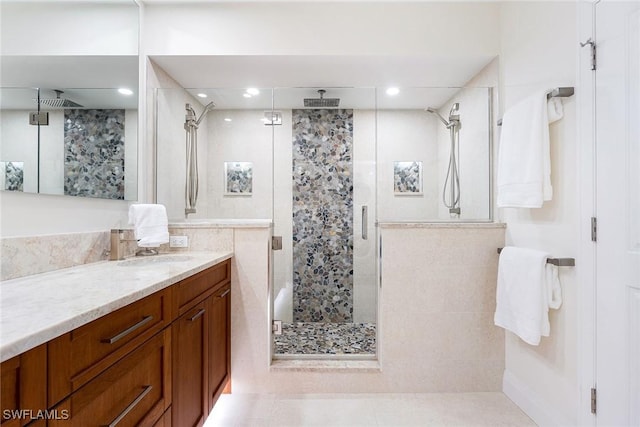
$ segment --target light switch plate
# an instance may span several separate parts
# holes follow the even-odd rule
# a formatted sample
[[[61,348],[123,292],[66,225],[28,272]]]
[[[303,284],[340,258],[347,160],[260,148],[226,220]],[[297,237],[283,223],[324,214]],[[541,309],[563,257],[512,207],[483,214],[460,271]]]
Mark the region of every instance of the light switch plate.
[[[170,247],[175,248],[187,248],[188,246],[188,237],[186,236],[170,236],[170,242],[169,240]]]

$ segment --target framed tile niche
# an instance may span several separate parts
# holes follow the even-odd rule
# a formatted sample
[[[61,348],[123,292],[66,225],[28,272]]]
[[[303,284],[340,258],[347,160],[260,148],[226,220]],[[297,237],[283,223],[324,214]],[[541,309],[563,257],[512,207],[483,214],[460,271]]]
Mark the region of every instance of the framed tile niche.
[[[224,162],[224,196],[252,196],[253,163],[252,162]]]
[[[24,191],[24,162],[8,161],[6,162],[0,162],[1,177],[1,181],[0,183],[1,189],[9,191]]]
[[[418,161],[395,161],[394,164],[393,178],[394,182],[394,196],[418,196],[423,194],[422,169],[422,162]]]

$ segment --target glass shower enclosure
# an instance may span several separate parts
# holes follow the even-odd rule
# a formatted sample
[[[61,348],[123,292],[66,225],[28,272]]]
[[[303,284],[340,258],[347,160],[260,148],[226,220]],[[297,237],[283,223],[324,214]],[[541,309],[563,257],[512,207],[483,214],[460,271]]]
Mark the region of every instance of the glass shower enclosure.
[[[271,219],[274,235],[281,238],[281,249],[270,251],[270,284],[265,303],[275,330],[270,339],[273,359],[376,359],[380,347],[378,322],[381,254],[385,248],[379,224],[442,222],[489,222],[492,218],[492,107],[495,102],[491,87],[403,88],[393,96],[378,88],[316,88],[305,88],[232,88],[158,89],[156,96],[157,120],[157,200],[166,206],[170,220],[191,222],[219,220],[232,224]],[[194,213],[185,214],[185,178],[186,174],[185,117],[192,114],[187,105],[202,119],[197,130],[198,165],[200,173],[199,196]],[[216,106],[208,111],[205,107],[212,101]]]
[[[376,353],[377,275],[375,211],[376,207],[376,137],[375,88],[275,88],[273,116],[279,121],[274,125],[274,200],[273,205],[274,235],[282,237],[282,250],[273,253],[273,318],[277,326],[273,341],[273,358],[336,357],[374,358]]]

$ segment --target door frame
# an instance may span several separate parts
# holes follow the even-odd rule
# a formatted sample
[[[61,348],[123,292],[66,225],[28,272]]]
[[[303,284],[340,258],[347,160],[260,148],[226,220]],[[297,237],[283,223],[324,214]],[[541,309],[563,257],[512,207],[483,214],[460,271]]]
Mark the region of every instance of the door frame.
[[[580,234],[579,257],[580,262],[576,272],[581,290],[578,294],[579,326],[578,347],[579,403],[578,423],[583,426],[596,426],[596,417],[591,412],[591,388],[596,386],[596,277],[597,246],[591,239],[591,217],[597,217],[596,180],[597,165],[596,161],[595,114],[595,96],[596,72],[591,70],[591,58],[590,45],[578,49],[577,68],[577,78],[579,90],[577,94],[578,154],[578,180],[580,199],[579,220]],[[578,0],[578,42],[584,42],[590,39],[597,41],[595,23],[596,4],[601,0]]]

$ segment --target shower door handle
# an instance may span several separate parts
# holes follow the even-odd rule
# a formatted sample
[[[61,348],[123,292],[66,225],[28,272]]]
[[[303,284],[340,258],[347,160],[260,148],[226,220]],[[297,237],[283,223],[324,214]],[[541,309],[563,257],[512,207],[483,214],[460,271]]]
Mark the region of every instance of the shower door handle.
[[[363,241],[368,239],[368,208],[365,204],[362,207],[362,237]]]

